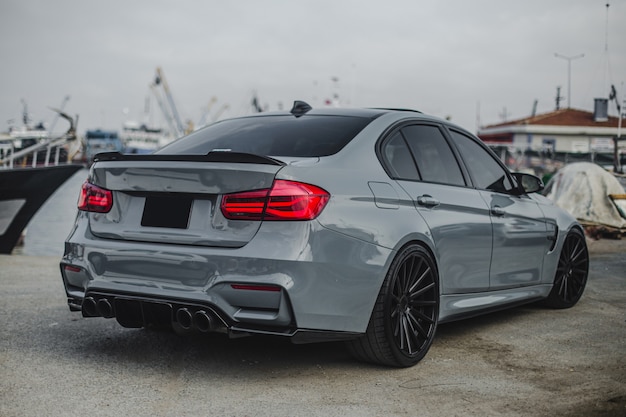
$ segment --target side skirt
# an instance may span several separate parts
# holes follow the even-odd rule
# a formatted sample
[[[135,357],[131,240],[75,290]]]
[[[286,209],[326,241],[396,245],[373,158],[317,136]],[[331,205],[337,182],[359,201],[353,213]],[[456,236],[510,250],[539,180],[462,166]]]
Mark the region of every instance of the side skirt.
[[[534,286],[514,288],[503,290],[478,293],[456,294],[441,295],[439,322],[443,323],[468,318],[538,301],[547,297],[552,288],[552,285],[543,284]]]

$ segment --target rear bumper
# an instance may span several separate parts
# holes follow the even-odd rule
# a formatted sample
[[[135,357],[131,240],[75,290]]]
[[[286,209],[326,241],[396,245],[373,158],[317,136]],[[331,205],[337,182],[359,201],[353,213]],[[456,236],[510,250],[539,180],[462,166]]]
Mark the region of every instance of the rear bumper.
[[[90,234],[87,218],[79,216],[75,228],[66,242],[61,271],[71,310],[83,310],[83,316],[106,315],[85,313],[84,303],[104,299],[111,305],[113,317],[126,308],[139,316],[122,318],[120,324],[139,327],[148,323],[147,319],[156,308],[160,314],[169,315],[174,323],[178,322],[178,310],[185,309],[193,315],[200,310],[206,312],[216,321],[216,331],[280,334],[302,340],[352,337],[365,331],[391,255],[391,250],[326,229],[317,222],[264,223],[251,241],[242,248],[211,248],[188,245],[173,245],[103,239]]]

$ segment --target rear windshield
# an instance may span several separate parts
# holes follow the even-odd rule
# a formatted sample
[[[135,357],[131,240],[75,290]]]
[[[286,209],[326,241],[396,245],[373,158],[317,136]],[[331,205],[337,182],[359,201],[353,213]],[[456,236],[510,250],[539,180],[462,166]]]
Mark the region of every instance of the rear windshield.
[[[363,117],[347,116],[309,115],[298,118],[291,115],[280,115],[232,119],[219,122],[197,131],[160,149],[156,154],[207,154],[212,151],[229,151],[271,156],[308,157],[328,156],[337,153],[365,127],[372,119]]]

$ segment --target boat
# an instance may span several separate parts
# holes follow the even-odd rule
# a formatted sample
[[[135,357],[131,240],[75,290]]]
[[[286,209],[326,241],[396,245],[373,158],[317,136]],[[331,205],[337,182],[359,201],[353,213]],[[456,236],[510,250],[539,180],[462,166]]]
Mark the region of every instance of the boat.
[[[83,146],[84,149],[85,163],[90,166],[95,155],[102,152],[123,152],[123,143],[117,131],[111,130],[94,129],[92,130],[87,130],[85,134]]]
[[[59,110],[59,115],[69,121],[70,126],[66,133],[58,137],[51,137],[42,125],[34,128],[27,125],[19,129],[13,129],[0,137],[0,254],[10,254],[20,239],[24,230],[32,218],[46,201],[62,184],[83,167],[83,165],[68,163],[68,147],[76,142],[75,120]]]
[[[17,155],[23,150],[39,144],[47,142],[49,138],[49,134],[42,121],[34,125],[30,124],[30,120],[24,103],[23,125],[18,127],[11,126],[7,133],[0,134],[0,158],[5,158],[11,162],[9,163],[23,166],[30,165],[36,166],[37,164],[44,163],[46,158],[50,163],[52,159],[60,159],[67,158],[67,149],[63,147],[51,147],[49,153],[28,153],[22,156],[15,156],[10,159],[10,155]]]
[[[123,125],[121,136],[122,141],[124,145],[124,153],[137,154],[142,154],[151,153],[161,147],[174,140],[164,129],[156,127],[151,127],[144,123],[139,123],[131,121],[127,121]]]

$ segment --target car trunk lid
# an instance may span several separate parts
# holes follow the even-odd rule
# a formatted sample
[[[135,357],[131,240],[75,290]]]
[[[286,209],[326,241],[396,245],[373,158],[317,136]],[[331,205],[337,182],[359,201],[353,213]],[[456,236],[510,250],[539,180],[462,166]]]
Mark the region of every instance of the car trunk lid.
[[[283,163],[275,159],[254,155],[229,152],[212,152],[207,155],[124,155],[113,153],[99,155],[91,169],[89,182],[112,192],[114,204],[108,213],[89,213],[89,220],[92,233],[101,238],[159,243],[225,247],[241,247],[251,240],[260,226],[260,220],[230,220],[224,217],[220,209],[221,198],[226,194],[254,190],[269,189]]]

